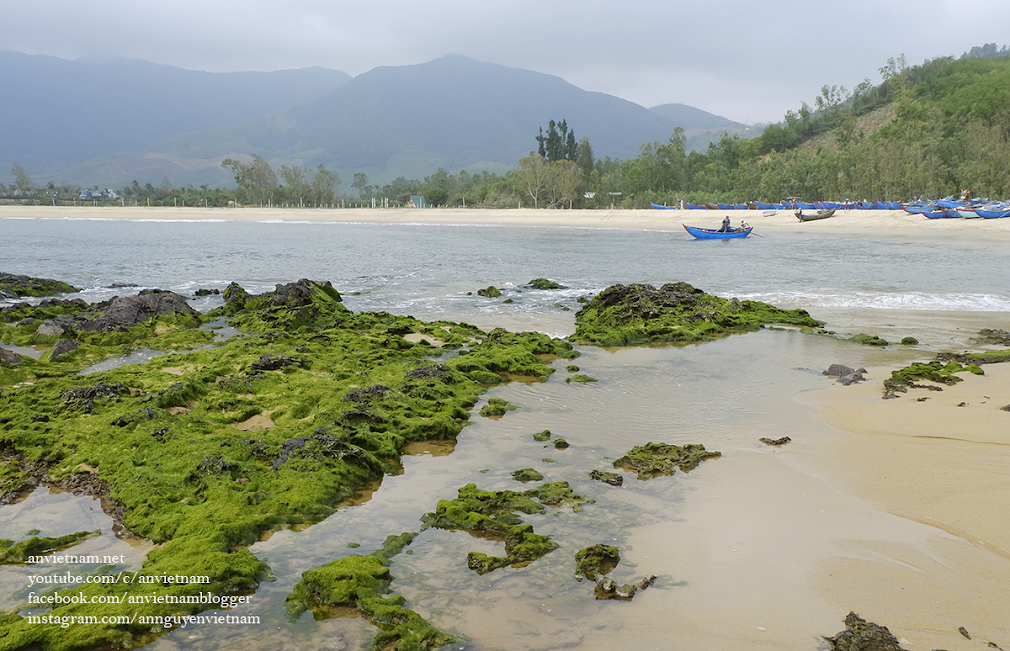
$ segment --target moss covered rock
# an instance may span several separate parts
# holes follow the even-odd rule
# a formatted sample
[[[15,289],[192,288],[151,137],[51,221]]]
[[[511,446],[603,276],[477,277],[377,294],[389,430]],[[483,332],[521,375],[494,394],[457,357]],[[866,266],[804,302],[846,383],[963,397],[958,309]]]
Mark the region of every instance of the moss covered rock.
[[[819,328],[822,324],[803,310],[783,310],[761,302],[718,298],[683,282],[665,284],[659,288],[644,284],[616,285],[607,288],[576,313],[576,332],[570,337],[571,341],[607,346],[628,345],[651,342],[676,342],[707,341],[725,333],[753,330],[767,324],[780,323]]]
[[[647,479],[663,475],[672,475],[678,467],[682,472],[688,472],[698,466],[703,460],[721,457],[720,451],[707,451],[703,444],[689,444],[682,446],[651,442],[641,446],[637,446],[613,463],[614,467],[636,472],[639,479]]]
[[[897,639],[886,627],[867,621],[854,612],[849,612],[844,621],[846,629],[831,637],[824,637],[833,651],[901,651],[902,647]]]
[[[63,281],[5,273],[0,273],[0,296],[8,298],[51,296],[60,293],[72,293],[81,290]]]
[[[617,548],[603,544],[595,544],[578,551],[575,556],[576,566],[575,578],[580,581],[584,578],[595,580],[598,574],[608,574],[619,564],[620,554]]]
[[[564,287],[558,283],[545,278],[532,279],[528,284],[534,289],[541,290],[550,290],[563,289]]]
[[[251,593],[270,569],[246,548],[266,530],[317,521],[333,513],[335,503],[395,467],[407,441],[456,438],[487,385],[519,377],[532,381],[550,377],[549,363],[559,355],[574,355],[570,344],[538,334],[485,333],[468,324],[430,323],[384,313],[350,313],[329,283],[303,280],[254,296],[233,283],[225,292],[225,304],[216,313],[242,332],[217,347],[160,356],[142,365],[129,365],[90,375],[77,374],[95,360],[118,356],[141,344],[162,350],[162,344],[208,342],[212,333],[198,328],[208,317],[186,313],[160,314],[134,326],[76,333],[81,346],[65,355],[0,367],[0,501],[42,481],[78,488],[105,499],[126,531],[160,545],[145,560],[141,575],[198,575],[208,579],[199,585],[131,584],[130,594],[186,595],[196,590],[218,594]],[[151,629],[116,625],[61,628],[30,625],[19,618],[4,628],[8,640],[49,649],[132,647],[150,639]],[[134,605],[58,605],[52,615],[133,616]],[[163,603],[144,612],[153,615],[193,614],[207,606]],[[77,303],[35,308],[63,313],[67,324],[95,308]],[[1,328],[33,338],[39,321],[60,317],[36,311],[36,323],[5,323]],[[413,343],[404,335],[420,332],[445,343],[443,349]],[[431,356],[468,345],[472,353],[436,363]],[[108,586],[89,584],[75,589],[91,595],[106,594]]]
[[[860,333],[849,338],[849,341],[871,346],[888,346],[889,342],[875,335],[869,335]]]

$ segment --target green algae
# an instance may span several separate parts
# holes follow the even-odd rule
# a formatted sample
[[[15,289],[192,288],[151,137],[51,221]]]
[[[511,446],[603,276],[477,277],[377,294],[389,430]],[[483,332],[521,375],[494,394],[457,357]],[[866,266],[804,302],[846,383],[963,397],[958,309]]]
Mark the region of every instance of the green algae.
[[[512,478],[518,481],[525,483],[532,481],[540,481],[544,478],[541,473],[532,468],[525,468],[523,469],[516,470],[511,473]]]
[[[577,374],[566,378],[566,383],[575,382],[585,384],[599,381],[597,379],[587,375],[583,374]]]
[[[544,513],[545,505],[557,508],[568,504],[577,512],[583,505],[593,501],[573,493],[567,482],[552,482],[524,492],[508,491],[484,491],[471,483],[459,489],[457,498],[453,500],[440,500],[435,512],[426,514],[421,518],[425,525],[450,530],[461,529],[475,536],[504,541],[505,556],[491,556],[478,552],[469,552],[467,559],[468,568],[482,575],[505,566],[524,567],[555,549],[559,546],[547,536],[536,534],[531,525],[524,524],[516,513],[535,514]]]
[[[60,293],[72,293],[77,292],[81,290],[65,282],[53,279],[46,279],[6,273],[0,273],[0,296],[11,298],[26,296],[31,297],[39,297],[50,296]]]
[[[566,367],[566,370],[570,373],[577,373],[580,369],[580,367],[576,365],[572,364]]]
[[[804,310],[783,310],[761,302],[722,298],[710,295],[686,283],[667,283],[660,288],[641,284],[611,286],[604,290],[576,313],[576,331],[569,339],[579,343],[606,346],[621,346],[652,342],[694,342],[711,340],[726,333],[754,330],[765,325],[779,323],[819,328],[824,324],[814,319]]]
[[[206,577],[201,585],[130,585],[129,595],[249,594],[269,575],[269,568],[246,549],[265,530],[318,521],[334,512],[334,505],[383,473],[394,469],[406,441],[455,439],[487,385],[506,381],[512,373],[536,381],[550,376],[549,362],[560,356],[576,356],[570,344],[535,333],[483,332],[469,324],[429,323],[382,313],[352,314],[329,284],[303,280],[261,295],[250,295],[234,284],[214,317],[225,317],[244,333],[214,348],[160,356],[143,365],[129,365],[86,376],[76,374],[95,359],[117,356],[139,341],[133,332],[95,333],[96,338],[58,360],[29,360],[0,370],[0,489],[8,496],[40,481],[70,484],[112,501],[111,514],[132,534],[162,545],[148,555],[140,575],[181,574]],[[36,645],[55,651],[108,646],[129,648],[151,640],[151,626],[111,625],[63,628],[28,625],[27,620],[15,619],[0,635],[0,648]],[[179,338],[208,336],[207,331],[191,329],[208,318],[166,314],[141,325],[153,348],[177,331]],[[53,615],[133,615],[135,605],[58,605]],[[172,604],[145,607],[145,615],[193,614],[207,606]],[[514,545],[516,559],[531,558],[547,541],[521,535]],[[404,335],[422,332],[444,343],[442,348],[411,343]],[[466,345],[470,353],[436,363],[430,357]],[[117,586],[90,584],[73,590],[95,595],[105,594]]]
[[[528,284],[534,289],[541,290],[550,290],[563,289],[564,287],[558,283],[545,278],[532,279]]]
[[[891,345],[887,341],[875,335],[869,335],[860,333],[849,338],[848,340],[857,343],[865,345],[881,347]]]
[[[532,436],[534,441],[542,442],[551,440],[552,433],[548,430],[543,430],[543,431],[535,433]]]
[[[576,568],[575,577],[579,581],[585,578],[595,581],[598,574],[608,574],[616,568],[620,560],[620,554],[618,549],[612,546],[603,544],[595,544],[580,550],[575,554]]]
[[[494,286],[490,286],[483,289],[478,290],[477,293],[480,296],[491,298],[496,298],[501,296],[501,291]]]
[[[684,472],[688,472],[698,466],[703,460],[721,457],[720,451],[707,451],[703,444],[688,444],[684,446],[650,442],[644,445],[635,447],[625,455],[613,462],[614,467],[634,472],[643,480],[659,476],[674,474],[677,467]]]
[[[493,330],[477,343],[470,346],[468,354],[454,357],[446,361],[447,365],[490,387],[512,379],[523,379],[533,381],[546,381],[555,370],[546,364],[556,358],[572,359],[580,355],[570,343],[535,332],[512,333],[499,328]]]
[[[318,618],[327,617],[327,609],[339,607],[356,608],[380,629],[369,647],[375,650],[392,649],[399,651],[424,651],[454,642],[455,638],[435,628],[414,611],[404,607],[405,600],[400,595],[384,596],[390,593],[390,584],[393,578],[388,567],[389,561],[414,539],[417,533],[410,532],[395,536],[388,536],[382,548],[368,555],[354,555],[335,560],[319,568],[304,572],[301,579],[286,598],[286,606],[289,618],[294,619],[307,609],[313,610]]]
[[[27,562],[29,556],[41,555],[48,552],[61,550],[74,545],[89,538],[100,535],[100,531],[84,531],[57,537],[46,537],[40,538],[36,536],[16,543],[11,540],[0,539],[0,565],[9,564],[22,564]]]
[[[590,479],[591,479],[603,482],[613,486],[623,486],[623,475],[616,473],[594,469],[589,474]]]
[[[480,413],[481,416],[493,418],[503,416],[509,411],[518,410],[517,406],[503,399],[495,398],[490,398],[487,403],[481,408]]]
[[[901,339],[900,343],[903,345],[908,345],[910,346],[919,344],[919,342],[916,338],[911,336],[908,336]]]

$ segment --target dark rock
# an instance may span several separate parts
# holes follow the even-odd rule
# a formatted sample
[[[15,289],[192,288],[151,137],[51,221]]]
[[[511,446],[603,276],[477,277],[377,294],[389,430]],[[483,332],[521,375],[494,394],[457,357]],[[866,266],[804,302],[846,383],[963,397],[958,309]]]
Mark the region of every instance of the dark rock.
[[[528,284],[534,289],[545,290],[563,289],[564,287],[558,283],[544,278],[539,278],[531,280]]]
[[[303,360],[301,360],[281,355],[276,356],[268,353],[262,355],[259,359],[250,365],[253,370],[277,370],[289,366],[303,364]]]
[[[851,612],[844,618],[846,629],[831,637],[824,637],[833,651],[902,651],[900,644],[887,628],[865,620],[855,613]]]
[[[46,321],[38,326],[36,333],[41,336],[52,337],[58,337],[64,334],[66,331],[62,326],[55,322],[51,321]]]
[[[764,437],[760,438],[759,441],[765,443],[766,445],[779,447],[788,443],[792,440],[787,436],[776,439],[772,439]]]
[[[80,321],[77,327],[86,332],[110,332],[125,329],[144,322],[158,315],[180,313],[196,317],[198,313],[188,305],[185,298],[172,292],[157,290],[145,290],[136,296],[128,297],[118,297],[112,300],[96,318]]]
[[[58,293],[67,293],[80,291],[79,289],[62,281],[5,273],[0,273],[0,294],[8,298],[17,298],[23,296],[32,296],[37,297],[48,296]]]
[[[501,292],[497,288],[493,286],[486,287],[488,288],[478,290],[477,293],[480,296],[492,298],[496,298],[501,296]]]
[[[194,293],[195,296],[201,296],[218,295],[222,292],[218,289],[206,289],[200,288],[202,289],[197,289]]]
[[[858,372],[854,372],[841,376],[835,381],[842,384],[844,386],[848,386],[853,383],[860,382],[865,380],[864,376]]]
[[[51,350],[51,354],[50,359],[55,359],[72,351],[77,349],[78,345],[76,341],[71,339],[59,339]]]
[[[5,364],[16,364],[22,361],[22,356],[10,350],[4,348],[0,348],[0,363]]]
[[[623,486],[623,476],[617,473],[602,471],[594,469],[589,473],[589,477],[594,480],[598,480],[613,486]]]
[[[966,639],[970,640],[972,639],[965,627],[962,626],[958,628],[958,630]]]
[[[978,332],[980,336],[978,340],[981,343],[991,343],[1006,346],[1010,346],[1010,332],[999,329],[983,329]]]
[[[856,372],[853,368],[840,364],[831,364],[827,370],[823,372],[824,375],[841,377],[842,376],[849,375]]]

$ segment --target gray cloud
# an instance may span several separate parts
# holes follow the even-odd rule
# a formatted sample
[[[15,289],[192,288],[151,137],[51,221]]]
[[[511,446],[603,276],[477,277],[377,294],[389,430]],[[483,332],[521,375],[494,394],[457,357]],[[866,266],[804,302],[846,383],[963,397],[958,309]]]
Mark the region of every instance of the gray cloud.
[[[69,58],[85,56],[131,57],[193,69],[214,71],[263,70],[316,66],[335,68],[356,75],[377,66],[416,64],[450,53],[560,76],[585,89],[610,93],[647,106],[678,101],[744,122],[775,121],[802,102],[812,103],[823,84],[853,87],[865,78],[878,83],[877,69],[889,58],[904,53],[911,65],[936,56],[955,55],[986,42],[1005,43],[1002,27],[1010,23],[1010,3],[993,0],[851,0],[845,3],[788,0],[683,2],[531,0],[475,2],[471,0],[336,2],[317,0],[160,0],[140,3],[123,0],[41,0],[6,7],[0,29],[4,49]]]

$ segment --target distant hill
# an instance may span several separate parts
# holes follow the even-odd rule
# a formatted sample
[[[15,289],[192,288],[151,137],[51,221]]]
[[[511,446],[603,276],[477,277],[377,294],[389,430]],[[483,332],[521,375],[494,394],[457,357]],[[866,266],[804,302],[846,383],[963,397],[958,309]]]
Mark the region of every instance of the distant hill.
[[[565,120],[578,138],[589,137],[597,157],[634,157],[643,143],[670,138],[675,124],[635,103],[602,93],[588,92],[554,76],[479,61],[452,54],[421,65],[376,68],[357,77],[335,91],[297,107],[234,126],[175,136],[147,149],[181,158],[210,158],[233,152],[259,155],[268,160],[313,166],[323,164],[348,178],[354,171],[364,171],[375,181],[388,181],[399,175],[414,179],[433,173],[439,166],[453,172],[464,168],[505,170],[536,147],[535,134],[551,120]]]
[[[142,150],[151,143],[179,133],[238,123],[267,113],[296,106],[339,87],[351,78],[344,72],[320,68],[267,72],[211,73],[193,71],[131,59],[69,61],[53,57],[0,51],[0,112],[6,126],[0,134],[0,179],[8,176],[12,163],[20,163],[34,176],[60,171],[103,155]]]
[[[743,129],[746,125],[732,121],[724,117],[713,114],[700,109],[679,103],[668,103],[653,107],[649,110],[687,130],[696,129],[712,129],[729,127]]]

